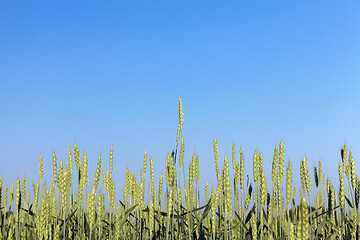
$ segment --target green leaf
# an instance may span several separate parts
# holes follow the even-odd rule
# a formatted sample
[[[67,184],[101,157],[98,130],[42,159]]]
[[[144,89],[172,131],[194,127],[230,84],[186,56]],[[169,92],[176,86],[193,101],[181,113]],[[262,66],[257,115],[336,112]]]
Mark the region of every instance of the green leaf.
[[[123,215],[122,220],[120,222],[120,229],[122,228],[125,223],[127,219],[127,216],[139,205],[137,204],[134,205],[128,209],[127,209]]]
[[[252,214],[255,210],[255,204],[253,207],[249,212],[246,218],[245,223],[246,225],[251,218],[252,216]]]
[[[202,214],[201,219],[195,226],[193,230],[193,234],[196,231],[197,227],[201,226],[200,225],[206,217],[210,211],[211,207],[211,199],[210,199],[206,206],[206,207],[203,213]]]
[[[347,197],[345,194],[345,198],[348,203],[349,204],[351,208],[353,208],[353,204],[351,202]]]
[[[322,222],[320,223],[315,231],[315,236],[318,236],[319,233],[323,227],[324,227],[328,220],[327,218],[324,218]]]

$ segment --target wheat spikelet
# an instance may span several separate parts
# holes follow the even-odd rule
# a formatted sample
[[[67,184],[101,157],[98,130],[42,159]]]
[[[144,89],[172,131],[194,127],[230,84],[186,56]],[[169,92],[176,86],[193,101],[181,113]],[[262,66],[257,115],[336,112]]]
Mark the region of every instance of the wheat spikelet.
[[[179,121],[177,135],[176,146],[178,146],[180,134],[182,128],[183,120],[183,114],[182,101],[180,96],[179,99]]]
[[[290,162],[289,160],[288,165],[286,172],[287,177],[286,182],[286,194],[287,202],[287,206],[289,206],[289,204],[292,194],[293,183],[292,176],[292,166]]]
[[[346,190],[344,184],[344,179],[342,173],[342,168],[340,163],[339,161],[338,168],[338,172],[340,184],[339,196],[337,197],[339,197],[339,201],[341,209],[344,210],[345,200]]]
[[[279,165],[278,160],[278,148],[276,145],[275,147],[273,160],[272,167],[272,179],[273,183],[275,186],[278,191],[279,185],[279,175],[277,170]]]
[[[39,164],[39,173],[41,181],[43,181],[43,159],[42,155],[40,155]]]
[[[219,165],[219,156],[218,152],[217,141],[215,137],[213,144],[214,154],[215,162],[216,172],[218,183],[219,185],[220,181]]]
[[[284,178],[284,144],[282,140],[279,145],[279,172],[280,182],[281,184]]]

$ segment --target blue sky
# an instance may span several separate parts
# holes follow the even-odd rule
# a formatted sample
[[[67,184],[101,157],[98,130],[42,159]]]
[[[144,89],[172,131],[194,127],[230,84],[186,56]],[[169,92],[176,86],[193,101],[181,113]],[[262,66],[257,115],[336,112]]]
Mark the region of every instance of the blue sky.
[[[52,155],[54,150],[58,159],[66,160],[68,146],[76,142],[82,152],[86,151],[90,164],[90,177],[95,171],[97,156],[102,155],[103,167],[107,169],[110,145],[114,145],[114,175],[118,189],[122,186],[125,169],[135,171],[138,177],[143,163],[144,150],[154,159],[155,175],[162,173],[167,152],[171,152],[175,146],[178,117],[178,97],[182,96],[184,112],[183,136],[186,148],[185,163],[189,161],[194,151],[199,155],[201,183],[215,183],[216,178],[212,145],[214,138],[218,139],[220,158],[231,157],[231,148],[234,141],[237,151],[242,148],[245,155],[245,172],[252,176],[252,155],[256,149],[263,154],[267,178],[270,183],[271,165],[275,145],[283,140],[285,144],[285,160],[293,163],[295,184],[300,187],[299,168],[301,159],[307,155],[310,171],[321,158],[327,175],[337,186],[337,163],[340,159],[340,148],[345,143],[352,148],[356,164],[360,156],[360,96],[360,27],[360,3],[353,1],[230,1],[221,3],[217,1],[183,1],[174,3],[170,1],[116,1],[112,2],[66,1],[40,1],[22,2],[0,1],[0,174],[6,184],[26,175],[29,183],[38,180],[38,161],[41,153],[44,157],[45,178],[50,182]]]

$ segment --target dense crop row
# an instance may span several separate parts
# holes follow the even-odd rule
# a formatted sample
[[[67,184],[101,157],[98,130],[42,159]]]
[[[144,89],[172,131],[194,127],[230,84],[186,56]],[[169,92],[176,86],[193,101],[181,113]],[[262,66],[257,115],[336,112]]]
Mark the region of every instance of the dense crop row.
[[[159,175],[159,185],[155,186],[154,181],[153,160],[145,154],[143,167],[140,172],[141,177],[137,179],[134,173],[127,170],[122,192],[123,199],[115,199],[115,182],[113,176],[113,160],[111,147],[108,171],[102,168],[102,160],[99,156],[96,172],[91,186],[88,181],[88,162],[85,152],[82,156],[76,145],[69,149],[68,162],[57,161],[53,153],[53,176],[50,183],[45,182],[43,177],[42,156],[39,165],[40,181],[33,184],[32,192],[26,189],[26,179],[18,180],[10,186],[4,186],[0,177],[0,238],[5,239],[359,239],[359,177],[355,173],[354,160],[350,149],[349,154],[345,144],[342,150],[342,161],[338,166],[340,189],[335,189],[323,173],[321,160],[313,170],[313,177],[311,181],[306,157],[302,160],[300,169],[301,183],[296,187],[292,180],[292,164],[284,162],[284,142],[275,147],[272,168],[272,188],[269,188],[263,167],[263,155],[255,151],[253,158],[253,186],[244,183],[244,159],[241,149],[237,160],[235,145],[233,145],[232,162],[234,176],[229,176],[229,161],[225,156],[222,170],[220,169],[217,142],[215,138],[213,145],[216,171],[217,185],[210,188],[206,182],[205,193],[199,193],[199,171],[198,156],[194,154],[188,166],[184,166],[184,143],[181,130],[183,121],[181,99],[179,99],[179,122],[176,143],[177,148],[173,154],[167,154],[167,160],[165,164],[165,176]],[[205,194],[206,204],[200,207],[199,194]],[[300,204],[295,203],[296,194],[299,194]],[[145,174],[150,176],[150,182],[145,182]],[[103,190],[98,186],[102,179]],[[78,184],[72,183],[75,178]],[[30,203],[30,197],[35,200]],[[75,184],[78,189],[73,190]]]

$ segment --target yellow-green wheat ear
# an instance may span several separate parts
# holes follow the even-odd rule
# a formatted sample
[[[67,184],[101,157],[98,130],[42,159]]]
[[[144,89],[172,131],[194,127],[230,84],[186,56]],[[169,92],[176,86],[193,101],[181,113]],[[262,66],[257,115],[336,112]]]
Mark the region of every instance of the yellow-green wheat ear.
[[[154,186],[154,172],[153,161],[151,157],[150,158],[150,177],[152,186]]]
[[[73,146],[74,152],[74,158],[77,171],[79,171],[80,156],[76,143],[74,143],[74,148]]]
[[[291,196],[292,196],[292,186],[293,182],[292,177],[292,166],[289,160],[287,170],[286,175],[287,173],[286,186],[286,193],[287,201],[287,205],[289,205]]]
[[[305,198],[300,191],[301,198],[299,222],[298,221],[296,232],[297,230],[297,239],[307,239],[307,238],[309,235],[309,229],[308,212],[307,203]]]
[[[98,159],[96,171],[93,181],[93,188],[95,189],[95,193],[96,192],[100,178],[101,170],[101,165],[102,161],[101,160],[101,156],[99,156]]]
[[[110,174],[112,174],[113,168],[113,146],[111,146],[110,149],[109,166],[110,164]]]
[[[349,179],[348,163],[347,162],[347,147],[345,143],[342,149],[341,149],[342,165],[342,169],[344,173],[345,173],[347,178]]]
[[[43,181],[43,159],[42,155],[40,155],[39,164],[39,173],[41,181]]]
[[[199,181],[199,160],[198,155],[196,155],[194,165],[195,175],[194,173],[195,179],[195,181],[198,185]]]
[[[351,179],[351,184],[353,188],[354,190],[355,188],[355,183],[356,185],[355,180],[356,182],[355,175],[355,162],[352,154],[352,150],[350,148],[349,155],[349,161],[348,159],[349,164],[349,168]]]
[[[3,202],[4,212],[5,213],[7,208],[8,194],[8,185],[5,185],[4,190]]]
[[[20,184],[20,180],[21,179],[17,178],[16,193],[16,206],[19,211],[20,207],[17,206],[21,206],[18,204],[21,204],[21,198],[20,194],[21,194]]]
[[[255,212],[253,212],[253,213],[250,220],[252,238],[254,240],[258,239],[257,236],[257,226],[256,222],[257,220]]]
[[[233,141],[232,150],[232,161],[233,169],[237,168],[236,167],[236,157],[235,148],[235,144]]]
[[[242,151],[240,148],[240,185],[241,189],[244,189],[244,156]]]
[[[213,144],[214,153],[215,163],[217,178],[219,184],[220,181],[219,165],[219,157],[217,144],[217,140],[215,137]]]
[[[355,188],[355,202],[357,209],[359,205],[360,192],[359,187],[359,179],[358,175],[356,175],[355,180],[356,185]]]
[[[301,177],[301,181],[303,193],[305,194],[305,190],[306,192],[307,190],[309,197],[311,193],[311,185],[310,180],[308,167],[307,163],[307,159],[308,158],[304,157],[301,163],[301,172],[300,170]]]
[[[306,181],[306,188],[309,196],[310,198],[311,190],[311,185],[309,173],[307,161],[307,158],[304,158],[304,164]]]
[[[144,157],[144,161],[143,165],[144,171],[143,169],[144,173],[145,174],[146,174],[147,160],[147,153],[145,149]]]
[[[176,146],[178,146],[180,134],[182,128],[183,120],[183,110],[181,97],[179,97],[179,122],[178,126],[177,137]]]
[[[283,141],[281,141],[279,147],[279,168],[280,182],[282,182],[284,177],[284,145]]]
[[[259,164],[260,172],[260,183],[261,189],[260,196],[261,204],[265,204],[267,196],[267,185],[266,181],[265,174],[263,167],[263,157],[261,153],[260,155],[260,162],[259,160],[260,166]]]
[[[57,182],[57,162],[55,153],[54,151],[52,155],[53,157],[53,178],[56,184]]]
[[[253,173],[255,185],[257,185],[259,181],[259,153],[257,152],[255,152],[253,158]]]
[[[159,204],[159,208],[161,207],[160,203],[161,203],[162,194],[163,184],[163,176],[164,175],[160,174],[159,183],[158,198]]]
[[[73,167],[73,163],[71,153],[71,146],[69,146],[68,155],[69,172],[67,173],[69,173],[67,178],[67,182],[68,186],[71,186],[72,182]]]
[[[23,206],[26,206],[26,179],[24,175],[22,182],[22,187],[21,191],[22,189],[22,194]],[[0,187],[1,189],[1,184]]]
[[[323,183],[323,175],[322,166],[322,162],[320,158],[319,162],[319,166],[318,173],[319,182],[320,184]]]
[[[272,168],[272,180],[276,188],[280,187],[279,186],[279,175],[277,171],[279,163],[278,162],[278,148],[276,145],[275,147],[273,159]]]
[[[205,199],[207,203],[209,200],[209,188],[208,181],[206,181],[205,190]]]
[[[181,138],[181,146],[179,160],[179,167],[182,167],[184,158],[184,155],[185,147],[183,138]]]
[[[339,174],[340,187],[338,195],[339,199],[340,207],[343,211],[344,208],[345,200],[346,191],[344,183],[344,179],[342,173],[343,175],[342,168],[340,163],[339,161],[338,168],[338,176]]]
[[[82,172],[83,176],[82,175],[83,183],[82,187],[86,189],[88,185],[88,163],[87,156],[85,152],[85,151],[84,149],[83,158],[83,168],[81,172]]]

